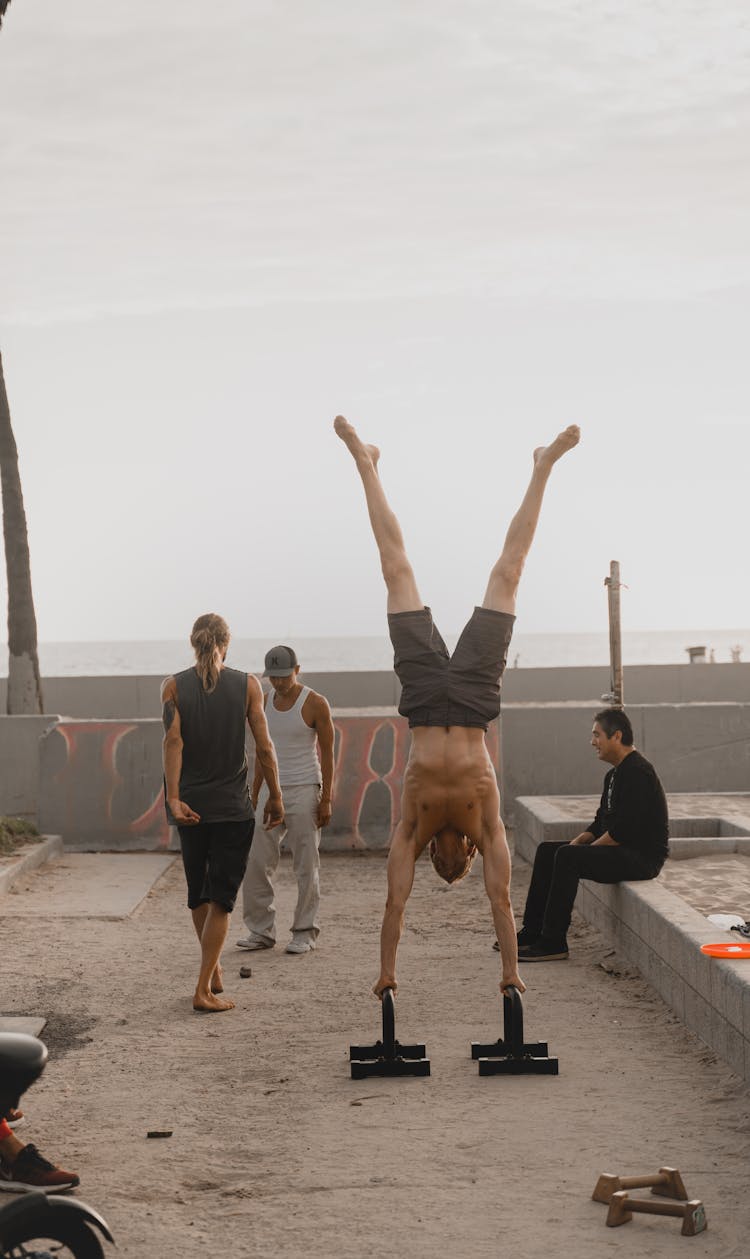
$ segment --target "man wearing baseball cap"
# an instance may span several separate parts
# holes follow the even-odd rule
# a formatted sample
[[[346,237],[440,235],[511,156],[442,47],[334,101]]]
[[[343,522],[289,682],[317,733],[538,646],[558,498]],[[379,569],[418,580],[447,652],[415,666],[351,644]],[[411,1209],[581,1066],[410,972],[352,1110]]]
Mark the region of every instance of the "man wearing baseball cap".
[[[273,878],[279,862],[281,843],[285,837],[291,851],[298,892],[291,937],[285,951],[293,955],[312,951],[319,933],[319,849],[321,829],[330,822],[333,781],[334,730],[328,700],[297,681],[300,667],[294,648],[279,644],[267,651],[263,676],[268,678],[272,689],[264,699],[267,724],[276,752],[285,808],[284,824],[274,831],[255,833],[243,886],[243,915],[248,934],[237,942],[239,947],[252,952],[274,947],[276,938]],[[258,807],[263,781],[262,767],[257,760],[251,796],[254,807]]]

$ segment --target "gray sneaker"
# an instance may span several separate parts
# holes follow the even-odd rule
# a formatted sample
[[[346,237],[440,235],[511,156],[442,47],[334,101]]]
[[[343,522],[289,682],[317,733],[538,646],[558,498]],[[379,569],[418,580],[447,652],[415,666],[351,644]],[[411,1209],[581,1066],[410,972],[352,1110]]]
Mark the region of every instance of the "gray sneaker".
[[[270,942],[258,937],[248,936],[239,939],[236,943],[238,948],[248,951],[259,951],[274,948],[274,942]]]
[[[305,938],[291,938],[284,951],[288,954],[303,954],[313,950],[315,947],[313,941]]]

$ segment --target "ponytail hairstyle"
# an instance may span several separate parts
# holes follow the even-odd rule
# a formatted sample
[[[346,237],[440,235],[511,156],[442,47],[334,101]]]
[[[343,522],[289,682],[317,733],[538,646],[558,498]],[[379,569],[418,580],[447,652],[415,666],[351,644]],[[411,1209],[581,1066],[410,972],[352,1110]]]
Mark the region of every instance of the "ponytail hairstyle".
[[[221,666],[229,644],[230,636],[228,625],[222,617],[214,613],[201,615],[195,622],[191,632],[190,641],[196,656],[196,670],[206,692],[212,692],[216,687],[219,679]]]

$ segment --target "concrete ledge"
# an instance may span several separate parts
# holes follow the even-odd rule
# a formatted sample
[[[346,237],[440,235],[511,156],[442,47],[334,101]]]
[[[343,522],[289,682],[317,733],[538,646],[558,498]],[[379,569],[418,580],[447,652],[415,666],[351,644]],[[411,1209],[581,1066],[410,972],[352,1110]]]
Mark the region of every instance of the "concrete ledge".
[[[46,1018],[39,1016],[5,1016],[0,1018],[0,1033],[22,1033],[36,1037],[40,1037],[47,1022]]]
[[[687,1027],[724,1059],[736,1074],[750,1082],[750,963],[712,959],[699,952],[702,944],[722,939],[737,944],[737,937],[710,924],[705,917],[657,880],[606,885],[581,880],[575,908],[613,944],[621,956],[634,965]],[[544,840],[568,840],[594,818],[589,799],[527,798],[518,801],[515,845],[517,853],[533,863],[537,845]],[[672,839],[670,845],[681,858],[737,852],[750,856],[750,825],[743,835],[722,835],[721,797],[713,797],[716,834]],[[726,800],[732,825],[739,829],[735,799]],[[691,797],[682,796],[677,811],[689,811]],[[675,830],[690,818],[675,819]],[[741,797],[741,810],[746,810],[747,795]],[[706,817],[692,820],[705,825]]]
[[[75,718],[126,719],[155,717],[160,713],[159,692],[164,673],[146,674],[43,676],[42,687],[47,710]],[[717,663],[626,665],[626,693],[628,706],[645,703],[750,702],[750,662]],[[522,658],[521,668],[507,668],[503,681],[504,702],[533,704],[571,701],[588,704],[594,711],[602,704],[601,696],[610,686],[609,665],[592,666],[524,667]],[[374,705],[396,706],[401,688],[392,670],[340,670],[302,672],[301,680],[327,697],[332,706],[343,708]],[[237,668],[254,670],[262,657],[249,658],[239,639],[232,647],[231,663]],[[0,709],[5,710],[7,685],[4,677],[0,679]],[[181,667],[179,658],[174,657],[171,667]],[[383,620],[384,646],[386,628]]]
[[[176,860],[173,853],[73,853],[66,851],[57,861],[21,886],[3,905],[3,915],[8,919],[38,919],[43,905],[45,917],[51,919],[85,919],[89,921],[119,921],[134,915],[155,884]]]
[[[740,835],[732,837],[703,836],[670,838],[670,858],[674,860],[693,858],[699,856],[737,854],[750,857],[750,835]]]
[[[43,837],[41,842],[30,845],[11,857],[0,860],[0,895],[7,892],[22,875],[42,865],[52,858],[60,855],[63,850],[62,836],[56,835]]]

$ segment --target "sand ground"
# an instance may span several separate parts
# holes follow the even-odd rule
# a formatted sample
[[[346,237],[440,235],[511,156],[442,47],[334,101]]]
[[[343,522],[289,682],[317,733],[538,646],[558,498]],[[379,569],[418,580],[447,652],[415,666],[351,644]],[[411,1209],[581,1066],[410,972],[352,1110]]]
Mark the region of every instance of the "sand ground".
[[[323,858],[324,928],[316,953],[294,958],[277,949],[249,957],[233,945],[243,925],[236,910],[225,956],[227,991],[238,1000],[234,1013],[200,1017],[190,1007],[198,951],[185,907],[182,867],[175,861],[134,915],[121,921],[66,917],[45,891],[45,870],[28,877],[36,898],[33,916],[6,918],[0,934],[3,1014],[45,1013],[51,1063],[27,1098],[28,1126],[18,1132],[82,1176],[79,1196],[104,1212],[123,1257],[171,1259],[212,1255],[363,1259],[392,1255],[418,1259],[626,1255],[743,1255],[750,1230],[747,1159],[750,1093],[722,1062],[682,1026],[640,978],[624,970],[596,932],[577,921],[570,962],[527,967],[526,1038],[547,1040],[560,1061],[559,1077],[480,1078],[468,1055],[469,1041],[499,1036],[501,1011],[480,862],[466,883],[449,889],[420,861],[400,955],[397,1036],[427,1042],[432,1078],[350,1081],[347,1044],[377,1039],[381,1007],[367,994],[374,979],[385,873],[382,856],[346,854]],[[661,1164],[678,1166],[691,1196],[704,1200],[710,1229],[696,1239],[681,1238],[678,1221],[640,1217],[621,1229],[605,1229],[606,1208],[589,1200],[598,1173],[656,1171]],[[289,926],[294,895],[290,864],[285,859],[278,878],[279,924]],[[529,869],[519,860],[514,871],[514,902],[521,908]],[[173,1130],[170,1139],[147,1139],[149,1129]],[[238,979],[241,963],[252,964],[253,978]]]

